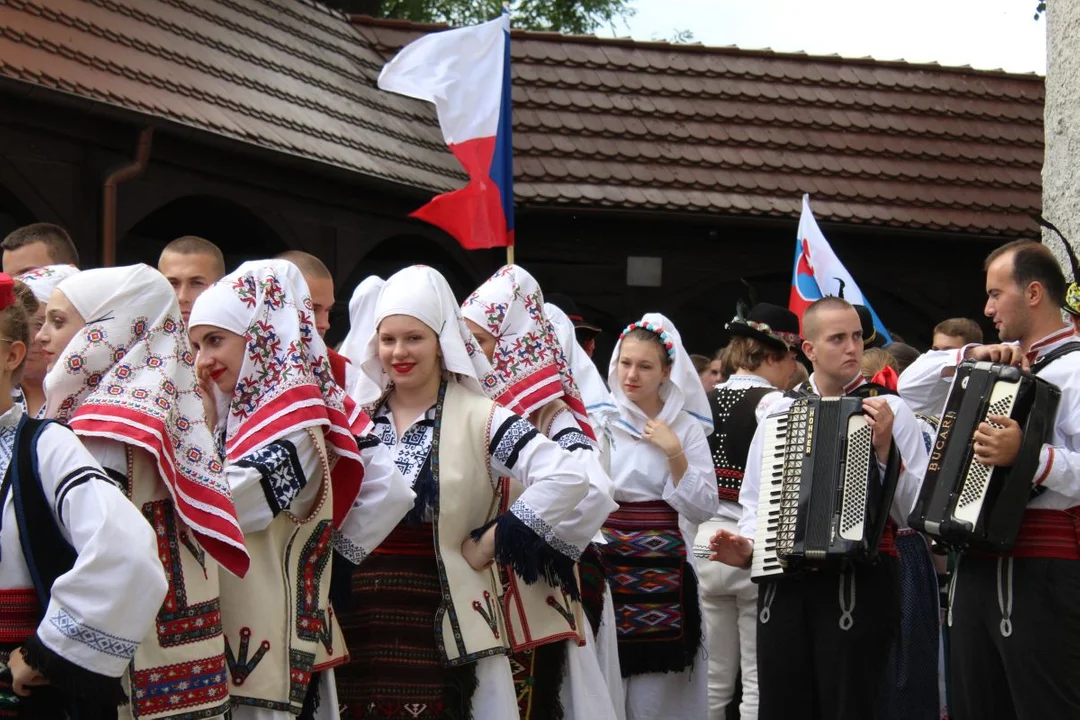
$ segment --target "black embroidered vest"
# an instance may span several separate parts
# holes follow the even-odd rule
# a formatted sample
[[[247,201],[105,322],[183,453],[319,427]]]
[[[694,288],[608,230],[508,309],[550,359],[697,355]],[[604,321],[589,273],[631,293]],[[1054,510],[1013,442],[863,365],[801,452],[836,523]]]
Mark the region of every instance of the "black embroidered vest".
[[[777,389],[770,387],[748,387],[740,388],[716,387],[708,393],[714,424],[714,431],[708,438],[716,475],[720,499],[734,502],[738,501],[750,446],[757,427],[756,408],[763,397]]]

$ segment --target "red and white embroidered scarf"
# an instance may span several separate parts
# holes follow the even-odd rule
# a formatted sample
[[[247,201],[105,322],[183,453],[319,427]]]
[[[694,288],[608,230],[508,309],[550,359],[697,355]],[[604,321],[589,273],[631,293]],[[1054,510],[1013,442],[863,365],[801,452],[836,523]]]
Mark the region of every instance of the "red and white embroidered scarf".
[[[46,378],[46,416],[67,422],[78,435],[108,438],[145,449],[155,458],[158,470],[183,521],[198,535],[202,545],[222,566],[240,577],[246,573],[249,561],[231,497],[205,416],[195,371],[193,355],[173,289],[161,274],[144,264],[126,267],[97,269],[71,275],[57,286],[87,323],[73,338]]]
[[[595,440],[595,436],[579,391],[553,325],[545,314],[543,297],[538,283],[527,271],[515,265],[509,265],[501,268],[462,303],[462,315],[496,337],[491,373],[480,379],[484,390],[495,401],[525,417],[555,399],[562,399],[574,415],[584,433]]]
[[[300,271],[288,261],[266,260],[245,263],[205,291],[195,302],[189,320],[190,326],[213,325],[245,337],[247,350],[233,394],[229,397],[225,421],[225,460],[231,463],[278,439],[300,429],[322,426],[328,450],[338,458],[332,469],[334,523],[338,527],[359,494],[364,469],[349,420],[354,406],[334,379],[327,348],[315,329],[312,301]]]

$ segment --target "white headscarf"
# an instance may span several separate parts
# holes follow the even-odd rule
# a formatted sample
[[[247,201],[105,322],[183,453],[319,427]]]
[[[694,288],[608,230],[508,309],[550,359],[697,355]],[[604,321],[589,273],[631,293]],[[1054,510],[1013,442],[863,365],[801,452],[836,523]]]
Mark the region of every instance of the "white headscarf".
[[[362,374],[354,369],[361,361],[375,331],[375,305],[385,282],[382,278],[373,275],[366,278],[355,289],[349,303],[350,330],[340,346],[339,353],[351,361],[347,371],[347,390],[352,397]]]
[[[707,436],[713,431],[712,412],[705,392],[693,363],[681,342],[680,335],[672,322],[661,314],[648,312],[638,321],[625,329],[614,349],[609,366],[608,380],[622,420],[640,434],[647,418],[640,408],[626,397],[621,388],[618,378],[618,363],[623,336],[632,329],[646,328],[659,335],[673,361],[668,379],[661,384],[660,395],[665,404],[656,418],[671,426],[683,410],[703,424]]]
[[[614,398],[603,382],[602,378],[594,363],[577,341],[573,324],[564,311],[551,303],[545,303],[544,310],[545,314],[553,325],[585,404],[587,413],[606,423],[619,413]]]
[[[57,264],[42,267],[27,271],[17,278],[28,286],[40,303],[47,303],[56,287],[65,279],[80,272],[78,268],[69,264]]]
[[[373,326],[376,331],[384,318],[394,315],[406,315],[421,321],[435,332],[438,338],[444,369],[458,375],[461,382],[476,391],[486,395],[479,380],[490,374],[490,366],[463,320],[458,305],[446,280],[439,272],[430,267],[418,265],[403,269],[388,278],[376,301],[373,317]],[[379,359],[377,335],[373,332],[362,356],[351,360],[359,363],[363,375],[357,385],[353,399],[362,406],[370,405],[379,399],[387,387],[388,379]]]

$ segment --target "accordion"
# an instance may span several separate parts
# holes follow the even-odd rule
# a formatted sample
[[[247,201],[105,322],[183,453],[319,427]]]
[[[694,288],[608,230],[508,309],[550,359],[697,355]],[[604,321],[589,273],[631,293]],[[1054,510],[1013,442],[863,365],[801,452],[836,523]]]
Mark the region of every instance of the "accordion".
[[[760,478],[759,499],[751,577],[755,582],[816,567],[842,567],[853,561],[868,562],[876,558],[878,545],[888,517],[899,473],[899,454],[893,446],[885,474],[882,478],[872,441],[872,431],[863,414],[862,400],[856,397],[824,398],[801,397],[785,412],[767,417]]]
[[[927,471],[917,500],[909,518],[909,525],[934,537],[942,545],[955,549],[969,548],[1003,552],[1012,546],[1033,490],[1032,481],[1038,466],[1041,447],[1051,439],[1061,393],[1056,386],[1016,367],[987,362],[966,361],[959,365],[931,452]],[[1023,431],[1023,441],[1017,458],[1011,467],[990,467],[975,460],[973,436],[978,426],[991,415],[1006,416],[1018,421]]]

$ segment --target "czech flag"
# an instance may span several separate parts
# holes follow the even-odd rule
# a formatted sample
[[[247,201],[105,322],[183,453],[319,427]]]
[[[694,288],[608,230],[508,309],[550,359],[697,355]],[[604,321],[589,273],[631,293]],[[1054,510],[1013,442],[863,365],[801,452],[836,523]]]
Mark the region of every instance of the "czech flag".
[[[440,195],[411,215],[439,227],[454,237],[467,249],[482,249],[513,245],[514,237],[511,125],[510,22],[507,13],[499,18],[482,24],[425,35],[406,46],[383,68],[378,79],[380,89],[434,103],[442,133],[451,151],[471,178],[464,188]]]
[[[825,296],[843,296],[850,304],[867,306],[872,317],[876,331],[885,339],[886,344],[892,342],[891,337],[850,274],[839,260],[817,224],[809,205],[809,195],[804,195],[802,201],[802,211],[798,230],[789,307],[800,319],[800,327],[804,312],[814,301]]]

